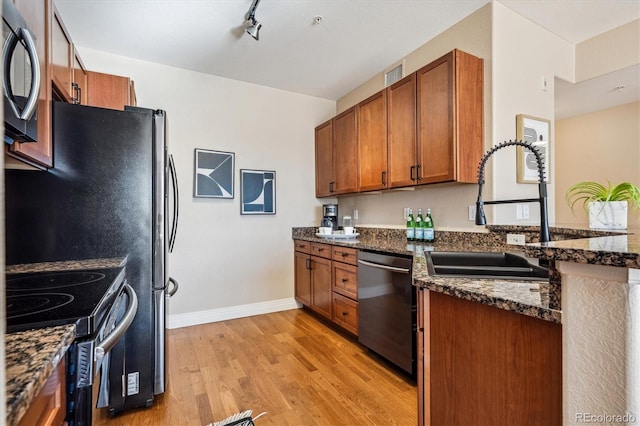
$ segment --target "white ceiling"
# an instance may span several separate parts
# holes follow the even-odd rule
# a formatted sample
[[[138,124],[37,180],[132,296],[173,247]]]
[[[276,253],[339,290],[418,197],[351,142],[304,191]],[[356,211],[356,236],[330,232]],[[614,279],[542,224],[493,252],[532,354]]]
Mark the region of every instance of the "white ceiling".
[[[257,7],[256,17],[263,25],[258,42],[243,32],[244,19],[252,0],[54,0],[67,28],[78,46],[314,96],[336,100],[460,20],[486,4],[490,0],[262,0]],[[502,4],[574,44],[595,36],[640,17],[640,0],[499,0]],[[581,85],[562,85],[561,81],[558,85],[563,94],[557,96],[558,107],[571,116],[571,104],[562,100]],[[638,86],[640,72],[637,68],[623,76]],[[322,16],[321,24],[313,24],[316,16]],[[630,90],[623,90],[618,92],[629,95]]]

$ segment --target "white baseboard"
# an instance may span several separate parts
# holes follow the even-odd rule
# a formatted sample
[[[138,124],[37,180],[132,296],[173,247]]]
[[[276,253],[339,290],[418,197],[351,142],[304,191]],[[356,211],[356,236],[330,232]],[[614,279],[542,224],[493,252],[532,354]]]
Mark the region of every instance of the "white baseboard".
[[[227,320],[275,312],[300,308],[302,306],[296,302],[294,298],[288,298],[235,306],[182,314],[169,315],[167,324],[167,328],[172,329]]]

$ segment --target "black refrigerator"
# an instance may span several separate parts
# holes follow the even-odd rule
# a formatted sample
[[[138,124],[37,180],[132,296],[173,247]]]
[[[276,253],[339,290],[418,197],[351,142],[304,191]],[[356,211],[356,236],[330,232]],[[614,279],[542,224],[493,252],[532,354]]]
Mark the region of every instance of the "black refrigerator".
[[[6,264],[126,257],[126,279],[138,296],[138,311],[124,339],[124,356],[122,360],[111,360],[123,368],[110,368],[108,408],[113,415],[134,407],[151,406],[156,395],[164,392],[166,384],[166,309],[165,302],[177,289],[177,282],[168,276],[167,255],[173,246],[177,227],[177,183],[172,159],[168,154],[165,135],[165,112],[158,110],[128,108],[122,111],[53,102],[54,167],[46,171],[22,170],[7,170],[5,174],[6,234]]]

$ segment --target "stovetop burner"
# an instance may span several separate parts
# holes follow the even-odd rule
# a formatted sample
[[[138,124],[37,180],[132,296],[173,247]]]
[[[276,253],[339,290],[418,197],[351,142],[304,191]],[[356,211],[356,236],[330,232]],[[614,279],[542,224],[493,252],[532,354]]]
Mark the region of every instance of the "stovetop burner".
[[[7,274],[6,280],[7,332],[14,332],[37,328],[68,324],[75,324],[77,337],[89,335],[95,333],[99,325],[124,285],[125,269],[122,267],[106,269],[52,271],[31,273]]]
[[[26,291],[59,289],[65,287],[81,285],[93,283],[105,278],[105,274],[92,271],[65,271],[63,272],[51,272],[19,276],[7,279],[6,284],[7,290],[16,291]]]
[[[7,319],[10,320],[31,315],[36,315],[54,309],[61,307],[72,302],[75,298],[69,294],[59,293],[40,293],[36,294],[24,294],[12,296],[7,296]]]

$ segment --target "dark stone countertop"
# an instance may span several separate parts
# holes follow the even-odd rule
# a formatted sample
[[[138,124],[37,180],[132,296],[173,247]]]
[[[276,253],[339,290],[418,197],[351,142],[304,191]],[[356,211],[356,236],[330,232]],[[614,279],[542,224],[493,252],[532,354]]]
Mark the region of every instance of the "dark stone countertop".
[[[500,279],[477,279],[430,276],[426,268],[425,251],[513,252],[523,254],[525,248],[521,246],[507,245],[499,234],[492,232],[459,232],[447,231],[437,232],[437,241],[431,244],[417,244],[406,241],[403,229],[373,228],[358,228],[359,236],[354,240],[329,239],[315,236],[315,228],[294,228],[292,235],[293,239],[371,250],[413,256],[413,282],[415,286],[441,293],[556,323],[561,323],[561,312],[551,304],[550,293],[553,289],[547,281],[528,281]]]
[[[75,325],[63,325],[65,326],[50,327],[8,334],[5,335],[6,401],[7,425],[16,425],[27,411],[34,399],[40,392],[48,379],[66,353],[69,347],[75,338]]]
[[[7,425],[14,425],[18,423],[31,404],[74,340],[76,334],[75,325],[65,325],[5,334],[6,399]],[[23,273],[110,268],[125,266],[127,259],[126,258],[93,259],[86,260],[47,262],[6,266],[6,273]]]

